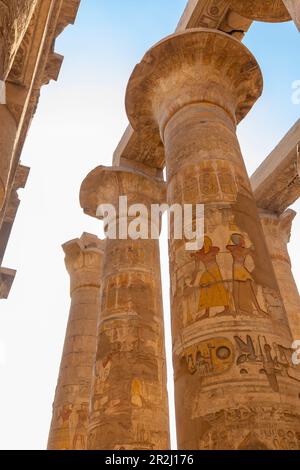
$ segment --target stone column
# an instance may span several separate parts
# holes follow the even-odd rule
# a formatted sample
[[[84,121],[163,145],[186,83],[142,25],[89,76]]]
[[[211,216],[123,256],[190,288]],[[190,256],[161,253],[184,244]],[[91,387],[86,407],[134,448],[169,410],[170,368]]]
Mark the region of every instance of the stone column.
[[[119,196],[128,196],[128,208],[133,204],[144,204],[149,211],[151,204],[165,202],[165,185],[162,180],[149,177],[140,172],[119,167],[106,168],[98,167],[87,176],[82,185],[81,192],[81,205],[85,212],[95,217],[99,204],[112,204],[116,209],[116,213],[110,216],[110,222],[116,222],[117,230],[117,239],[107,238],[103,268],[103,281],[101,293],[96,360],[91,397],[88,449],[95,450],[113,449],[138,450],[169,449],[169,429],[163,313],[161,290],[159,243],[158,239],[126,239],[126,233],[120,234],[119,229],[123,223],[126,232],[128,225],[135,222],[132,216],[126,220],[127,211],[119,210]],[[136,211],[141,211],[140,220],[150,227],[149,213],[140,207],[136,207]]]
[[[296,341],[300,339],[300,298],[298,290],[292,271],[292,267],[287,245],[290,240],[292,222],[296,215],[295,211],[289,209],[280,215],[266,210],[260,210],[260,216],[264,232],[272,261],[278,283],[284,303],[293,337]]]
[[[215,30],[196,29],[170,36],[153,47],[136,67],[129,82],[126,98],[127,113],[133,129],[155,135],[159,132],[165,147],[168,189],[168,203],[190,204],[203,203],[205,207],[205,231],[204,246],[196,252],[187,251],[185,240],[170,239],[171,302],[172,314],[173,353],[178,444],[180,449],[272,449],[284,446],[300,448],[300,372],[293,366],[291,350],[292,338],[272,264],[265,241],[258,213],[236,134],[236,124],[245,117],[262,91],[262,75],[255,59],[245,46],[230,36]]]
[[[1,90],[7,78],[16,53],[24,36],[37,3],[37,0],[2,0],[0,3],[0,83]],[[17,130],[16,122],[11,112],[5,102],[5,91],[1,92],[0,113],[0,211],[5,199],[5,195],[13,154]]]
[[[96,344],[97,319],[99,311],[99,305],[103,251],[105,242],[90,234],[84,233],[80,239],[73,240],[65,244],[63,248],[66,255],[65,260],[67,269],[70,275],[71,305],[59,375],[53,407],[53,415],[48,443],[48,450],[86,450],[88,419],[88,409],[93,365],[95,360]]]

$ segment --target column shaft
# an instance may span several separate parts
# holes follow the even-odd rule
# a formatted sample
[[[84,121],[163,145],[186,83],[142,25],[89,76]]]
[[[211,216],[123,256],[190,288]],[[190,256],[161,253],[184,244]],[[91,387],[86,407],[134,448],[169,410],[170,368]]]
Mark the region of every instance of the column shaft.
[[[95,449],[156,450],[169,448],[169,428],[163,314],[160,271],[159,244],[158,240],[144,239],[120,239],[118,235],[116,240],[107,238],[103,270],[103,283],[101,291],[101,308],[98,328],[97,351],[92,393],[88,449]],[[164,187],[163,183],[134,172],[117,169],[105,169],[101,167],[92,172],[83,183],[81,191],[82,207],[89,213],[95,214],[97,205],[109,201],[114,207],[118,208],[118,197],[124,195],[128,196],[128,207],[134,203],[143,204],[147,207],[165,197]],[[117,227],[124,221],[117,209],[116,217]],[[145,215],[147,226],[149,221]],[[96,205],[92,201],[94,197]]]

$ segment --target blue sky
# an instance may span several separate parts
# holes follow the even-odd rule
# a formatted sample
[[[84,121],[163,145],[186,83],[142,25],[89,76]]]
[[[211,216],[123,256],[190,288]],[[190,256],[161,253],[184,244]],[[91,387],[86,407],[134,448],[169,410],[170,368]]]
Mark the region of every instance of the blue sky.
[[[174,30],[186,4],[186,0],[83,0],[75,27],[69,27],[56,42],[56,51],[64,55],[65,59],[58,82],[43,88],[40,104],[23,151],[22,162],[31,167],[31,173],[25,190],[20,192],[22,200],[5,259],[5,266],[17,268],[18,273],[8,301],[2,301],[0,321],[0,372],[2,379],[0,394],[0,446],[4,449],[24,448],[28,449],[45,448],[51,415],[51,404],[53,399],[69,308],[69,285],[60,245],[87,230],[101,236],[100,226],[96,221],[84,215],[79,206],[78,195],[81,182],[88,172],[99,164],[110,165],[113,152],[127,125],[124,103],[125,89],[132,69],[150,46]],[[299,117],[300,105],[292,104],[292,82],[300,79],[299,48],[299,35],[293,23],[273,25],[255,22],[244,41],[257,58],[264,74],[265,86],[263,96],[240,126],[238,132],[248,170],[251,174]],[[296,278],[300,286],[300,261],[299,250],[300,216],[295,220],[290,249]],[[167,245],[165,239],[162,243],[162,275],[165,287],[164,300],[167,319],[169,310],[168,291]],[[296,203],[295,208],[300,210],[300,203]]]

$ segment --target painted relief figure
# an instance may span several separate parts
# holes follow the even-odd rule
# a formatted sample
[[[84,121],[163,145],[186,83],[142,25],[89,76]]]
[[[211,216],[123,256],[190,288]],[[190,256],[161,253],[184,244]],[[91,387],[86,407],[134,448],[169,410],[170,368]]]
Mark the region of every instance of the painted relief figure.
[[[198,312],[205,312],[199,316],[201,319],[210,317],[211,309],[215,307],[224,307],[224,310],[218,314],[230,313],[230,293],[225,287],[221,272],[217,262],[217,255],[220,250],[218,247],[213,246],[212,240],[207,236],[205,236],[203,248],[197,252],[191,255],[196,261],[196,273],[194,279],[188,284],[192,287],[200,287],[199,301],[198,308]],[[205,268],[203,273],[199,273],[199,264],[201,261]]]
[[[254,314],[254,309],[261,315],[267,315],[267,313],[262,310],[258,302],[255,289],[255,283],[251,274],[245,265],[248,256],[253,256],[253,247],[246,248],[245,238],[240,234],[236,233],[231,235],[231,244],[227,245],[226,249],[231,253],[233,260],[233,294],[236,311],[243,314]]]
[[[72,404],[68,402],[69,403],[64,404],[62,408],[59,411],[58,416],[58,420],[61,419],[63,423],[63,424],[68,423],[69,423],[69,419],[71,415],[73,410],[73,406]]]
[[[75,450],[79,449],[80,450],[85,450],[86,448],[87,423],[88,419],[88,405],[86,404],[81,404],[81,406],[79,410],[77,410],[77,419],[78,419],[73,440],[73,444],[72,448]]]

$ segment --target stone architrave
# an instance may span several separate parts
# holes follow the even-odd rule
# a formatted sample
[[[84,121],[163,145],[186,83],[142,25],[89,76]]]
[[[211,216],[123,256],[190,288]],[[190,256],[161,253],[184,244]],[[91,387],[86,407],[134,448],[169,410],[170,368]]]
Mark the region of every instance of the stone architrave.
[[[70,241],[63,245],[66,266],[70,276],[70,283],[71,305],[60,369],[53,407],[53,414],[48,443],[48,450],[85,450],[87,445],[88,413],[92,374],[95,359],[97,323],[98,318],[103,254],[105,242],[100,240],[94,235],[84,233],[81,238]]]
[[[231,0],[231,8],[241,15],[247,18],[258,21],[269,22],[279,22],[290,21],[291,17],[289,12],[286,7],[287,7],[285,0]]]
[[[39,0],[1,0],[0,5],[0,80],[5,81],[9,72],[11,66],[16,53],[20,45],[31,19],[32,15]]]
[[[127,114],[133,129],[149,135],[160,135],[165,148],[169,205],[189,203],[205,205],[205,238],[203,248],[191,253],[185,249],[185,240],[170,239],[171,300],[176,412],[178,443],[180,449],[274,449],[283,447],[283,440],[289,448],[300,449],[300,403],[299,398],[300,370],[293,364],[291,346],[293,340],[253,195],[236,134],[236,126],[246,116],[261,93],[263,80],[258,64],[246,47],[231,36],[215,30],[196,29],[173,35],[161,41],[150,50],[136,67],[129,82],[126,97]]]
[[[12,114],[8,108],[5,104],[0,104],[0,153],[1,157],[0,162],[0,211],[4,203],[6,195],[6,191],[9,175],[11,165],[11,161],[14,147],[17,130],[17,125],[15,120]]]
[[[290,240],[292,223],[297,213],[290,209],[279,215],[273,212],[260,209],[260,216],[266,240],[279,286],[284,303],[293,337],[296,340],[300,340],[300,298],[298,290],[292,271],[292,266],[287,246]]]
[[[6,100],[5,81],[9,72],[16,53],[25,34],[38,0],[2,0],[0,3],[0,83],[1,91],[0,114],[0,210],[1,210],[5,200],[6,191],[15,141],[17,132],[17,124],[13,115],[6,104]]]
[[[282,0],[284,4],[289,12],[299,31],[300,31],[300,4],[299,0]]]
[[[91,396],[88,450],[160,450],[169,448],[169,426],[163,312],[160,267],[159,240],[150,238],[132,239],[126,237],[126,232],[134,222],[133,214],[126,220],[127,211],[119,208],[119,196],[127,196],[128,209],[132,204],[144,204],[148,212],[137,206],[135,210],[140,211],[140,221],[151,230],[150,215],[151,204],[165,203],[165,183],[160,179],[149,177],[141,172],[119,167],[98,167],[87,176],[82,185],[80,194],[81,206],[87,214],[96,217],[99,204],[111,204],[117,211],[110,216],[110,223],[116,222],[117,231],[115,239],[107,237],[103,268],[96,359]],[[155,228],[159,236],[160,223]],[[118,230],[123,225],[123,234]]]

